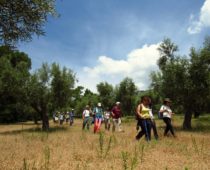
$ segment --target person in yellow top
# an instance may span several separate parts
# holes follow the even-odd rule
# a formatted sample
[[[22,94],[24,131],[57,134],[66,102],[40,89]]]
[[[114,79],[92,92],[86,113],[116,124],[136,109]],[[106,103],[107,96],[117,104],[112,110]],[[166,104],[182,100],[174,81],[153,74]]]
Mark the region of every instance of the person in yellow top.
[[[136,111],[138,122],[139,126],[141,127],[141,131],[136,135],[136,139],[138,140],[143,136],[145,135],[147,141],[150,141],[151,139],[151,122],[150,109],[149,107],[150,101],[149,97],[145,96],[143,96],[141,101],[138,105]]]

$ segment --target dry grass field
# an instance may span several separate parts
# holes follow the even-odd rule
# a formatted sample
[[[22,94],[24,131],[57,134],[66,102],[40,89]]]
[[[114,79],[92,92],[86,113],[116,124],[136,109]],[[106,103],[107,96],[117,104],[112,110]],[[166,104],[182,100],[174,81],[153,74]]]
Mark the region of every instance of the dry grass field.
[[[135,126],[136,122],[132,119],[124,119],[123,126],[125,132],[117,133],[108,132],[104,130],[104,123],[102,126],[102,134],[93,134],[92,126],[90,131],[81,131],[81,120],[77,119],[72,127],[64,123],[64,125],[60,126],[51,122],[51,130],[47,133],[40,130],[41,125],[35,125],[31,122],[12,125],[0,125],[0,170],[30,170],[42,169],[63,170],[92,170],[96,169],[101,170],[139,170],[141,169],[150,170],[205,170],[210,169],[210,118],[206,116],[207,117],[202,117],[198,120],[193,120],[193,125],[197,129],[194,131],[190,131],[186,132],[181,130],[182,117],[176,117],[173,121],[176,128],[177,138],[169,137],[162,137],[164,124],[161,120],[157,120],[158,130],[160,138],[157,142],[155,139],[148,143],[143,139],[139,141],[135,140],[136,131]]]

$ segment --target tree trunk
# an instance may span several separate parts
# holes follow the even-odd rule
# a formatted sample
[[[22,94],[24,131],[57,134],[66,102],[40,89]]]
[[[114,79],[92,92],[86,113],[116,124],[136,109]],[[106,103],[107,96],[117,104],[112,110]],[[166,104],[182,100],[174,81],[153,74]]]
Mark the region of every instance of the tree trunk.
[[[35,117],[34,120],[34,124],[38,125],[38,121]]]
[[[191,111],[187,111],[185,114],[183,125],[183,129],[189,130],[192,129],[191,122],[192,116],[192,112]]]
[[[42,114],[42,130],[44,131],[48,131],[49,129],[49,120],[48,116],[46,112],[45,112],[43,113]]]
[[[33,116],[34,122],[34,124],[38,124],[38,118],[37,114],[34,113],[34,118]]]

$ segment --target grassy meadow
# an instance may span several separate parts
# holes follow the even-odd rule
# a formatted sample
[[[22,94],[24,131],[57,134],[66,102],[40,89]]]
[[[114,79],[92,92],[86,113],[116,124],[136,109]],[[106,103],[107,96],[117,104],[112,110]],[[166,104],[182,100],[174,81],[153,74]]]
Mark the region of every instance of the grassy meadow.
[[[210,169],[210,116],[202,116],[198,119],[193,119],[193,123],[194,131],[182,131],[181,128],[183,116],[176,116],[173,120],[177,138],[169,137],[163,137],[164,123],[160,120],[156,120],[160,138],[157,142],[153,137],[152,141],[148,143],[143,139],[139,141],[135,141],[136,129],[136,121],[133,119],[124,119],[123,124],[123,128],[126,132],[117,132],[113,133],[104,130],[104,124],[102,124],[101,134],[93,134],[93,125],[89,131],[81,131],[82,120],[78,119],[75,120],[75,124],[71,127],[65,123],[61,126],[50,121],[51,130],[48,133],[40,131],[41,125],[35,125],[31,122],[22,123],[10,125],[0,125],[0,170],[37,170],[41,169],[46,170],[52,169],[53,170],[92,170],[96,169],[101,170],[138,170],[142,169],[151,170],[205,170]]]

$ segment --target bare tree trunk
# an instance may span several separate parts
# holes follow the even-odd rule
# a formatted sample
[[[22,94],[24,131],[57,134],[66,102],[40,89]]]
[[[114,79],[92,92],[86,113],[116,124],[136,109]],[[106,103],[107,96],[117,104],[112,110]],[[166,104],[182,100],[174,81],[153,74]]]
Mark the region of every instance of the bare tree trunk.
[[[48,131],[49,129],[49,118],[46,112],[42,113],[42,130],[44,131]]]
[[[43,114],[42,123],[42,130],[47,131],[49,130],[49,119],[47,115],[45,114]]]
[[[187,111],[185,114],[183,125],[183,129],[189,130],[192,129],[191,122],[192,116],[192,112],[191,111]]]
[[[33,107],[40,115],[40,116],[42,120],[42,130],[44,131],[48,131],[49,129],[49,116],[48,118],[46,104],[42,104],[41,106],[38,105],[37,107],[37,104],[34,104]]]

